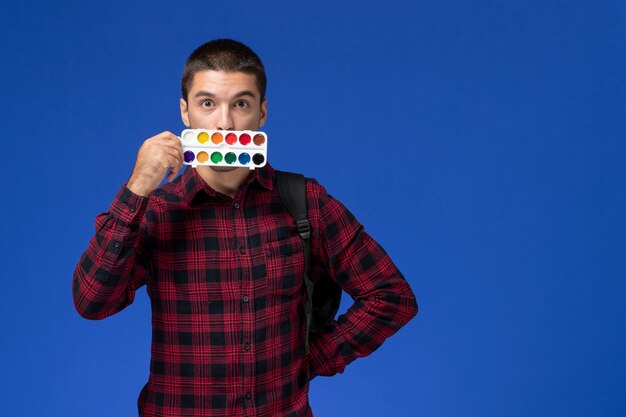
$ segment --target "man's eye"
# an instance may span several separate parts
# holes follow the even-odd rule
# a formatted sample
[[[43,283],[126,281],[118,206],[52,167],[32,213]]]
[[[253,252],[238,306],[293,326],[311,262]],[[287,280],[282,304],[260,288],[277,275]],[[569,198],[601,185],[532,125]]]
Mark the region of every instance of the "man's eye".
[[[247,108],[249,105],[247,101],[243,100],[240,100],[235,103],[235,107],[240,108]]]
[[[213,106],[213,104],[211,100],[206,100],[204,101],[203,101],[201,105],[202,105],[202,107],[208,108]]]

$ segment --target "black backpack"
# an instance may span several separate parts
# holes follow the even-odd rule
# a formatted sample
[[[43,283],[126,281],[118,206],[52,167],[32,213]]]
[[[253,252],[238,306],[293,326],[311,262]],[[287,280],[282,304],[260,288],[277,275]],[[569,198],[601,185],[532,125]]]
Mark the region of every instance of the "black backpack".
[[[307,324],[307,332],[305,341],[306,353],[310,353],[309,344],[310,335],[321,331],[332,323],[339,308],[342,291],[341,287],[327,275],[323,274],[315,284],[310,280],[310,257],[311,247],[310,242],[311,230],[307,214],[306,181],[304,175],[281,171],[276,171],[276,182],[280,199],[296,222],[299,233],[303,240],[305,273],[304,278],[308,299],[305,309]]]

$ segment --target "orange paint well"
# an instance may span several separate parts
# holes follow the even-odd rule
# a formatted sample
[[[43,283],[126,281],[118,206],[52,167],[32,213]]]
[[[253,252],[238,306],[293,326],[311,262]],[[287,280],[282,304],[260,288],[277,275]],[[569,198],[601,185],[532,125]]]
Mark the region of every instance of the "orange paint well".
[[[215,144],[220,144],[223,140],[223,135],[219,132],[214,132],[211,137],[211,141]]]
[[[207,162],[209,160],[209,156],[207,152],[202,151],[197,154],[197,158],[198,162],[203,163]]]

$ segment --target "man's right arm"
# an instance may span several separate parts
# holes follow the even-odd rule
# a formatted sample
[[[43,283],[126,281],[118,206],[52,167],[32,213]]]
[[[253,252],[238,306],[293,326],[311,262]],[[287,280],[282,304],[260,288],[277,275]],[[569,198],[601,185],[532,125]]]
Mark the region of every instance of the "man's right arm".
[[[96,232],[79,261],[74,273],[72,285],[74,304],[80,315],[89,319],[103,319],[123,309],[133,301],[135,290],[145,283],[149,269],[147,258],[142,251],[142,223],[149,197],[137,196],[125,186],[119,191],[108,212],[97,215],[95,223]]]
[[[149,267],[142,236],[146,229],[142,224],[148,203],[148,196],[160,183],[168,172],[167,179],[173,180],[182,167],[183,156],[180,141],[172,132],[162,132],[144,142],[139,151],[133,172],[126,186],[122,187],[107,213],[100,214],[96,219],[96,234],[92,237],[89,246],[79,261],[74,274],[72,284],[74,304],[80,315],[89,319],[103,319],[123,309],[133,301],[135,290],[145,283],[148,278]]]

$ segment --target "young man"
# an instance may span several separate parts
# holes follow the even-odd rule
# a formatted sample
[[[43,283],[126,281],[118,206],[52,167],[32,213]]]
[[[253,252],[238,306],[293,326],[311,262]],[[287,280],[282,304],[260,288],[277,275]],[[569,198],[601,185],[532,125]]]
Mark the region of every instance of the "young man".
[[[413,292],[387,255],[344,206],[313,180],[306,181],[308,215],[311,225],[310,278],[315,282],[324,271],[355,300],[350,309],[322,332],[311,335],[307,354],[305,306],[308,299],[304,281],[304,248],[294,220],[281,201],[276,186],[274,169],[268,164],[261,169],[206,167],[188,168],[177,178],[183,159],[181,144],[176,135],[165,131],[145,141],[139,151],[133,173],[114,199],[109,211],[96,217],[96,231],[73,276],[74,303],[81,316],[100,320],[129,306],[137,289],[146,284],[152,307],[152,349],[149,379],[138,399],[140,416],[312,416],[308,401],[308,382],[317,375],[334,375],[355,359],[370,354],[418,312]],[[231,40],[215,40],[198,47],[187,60],[183,74],[180,107],[183,123],[190,128],[237,130],[257,130],[266,122],[265,71],[257,55],[245,45]],[[168,183],[157,188],[167,173]]]

